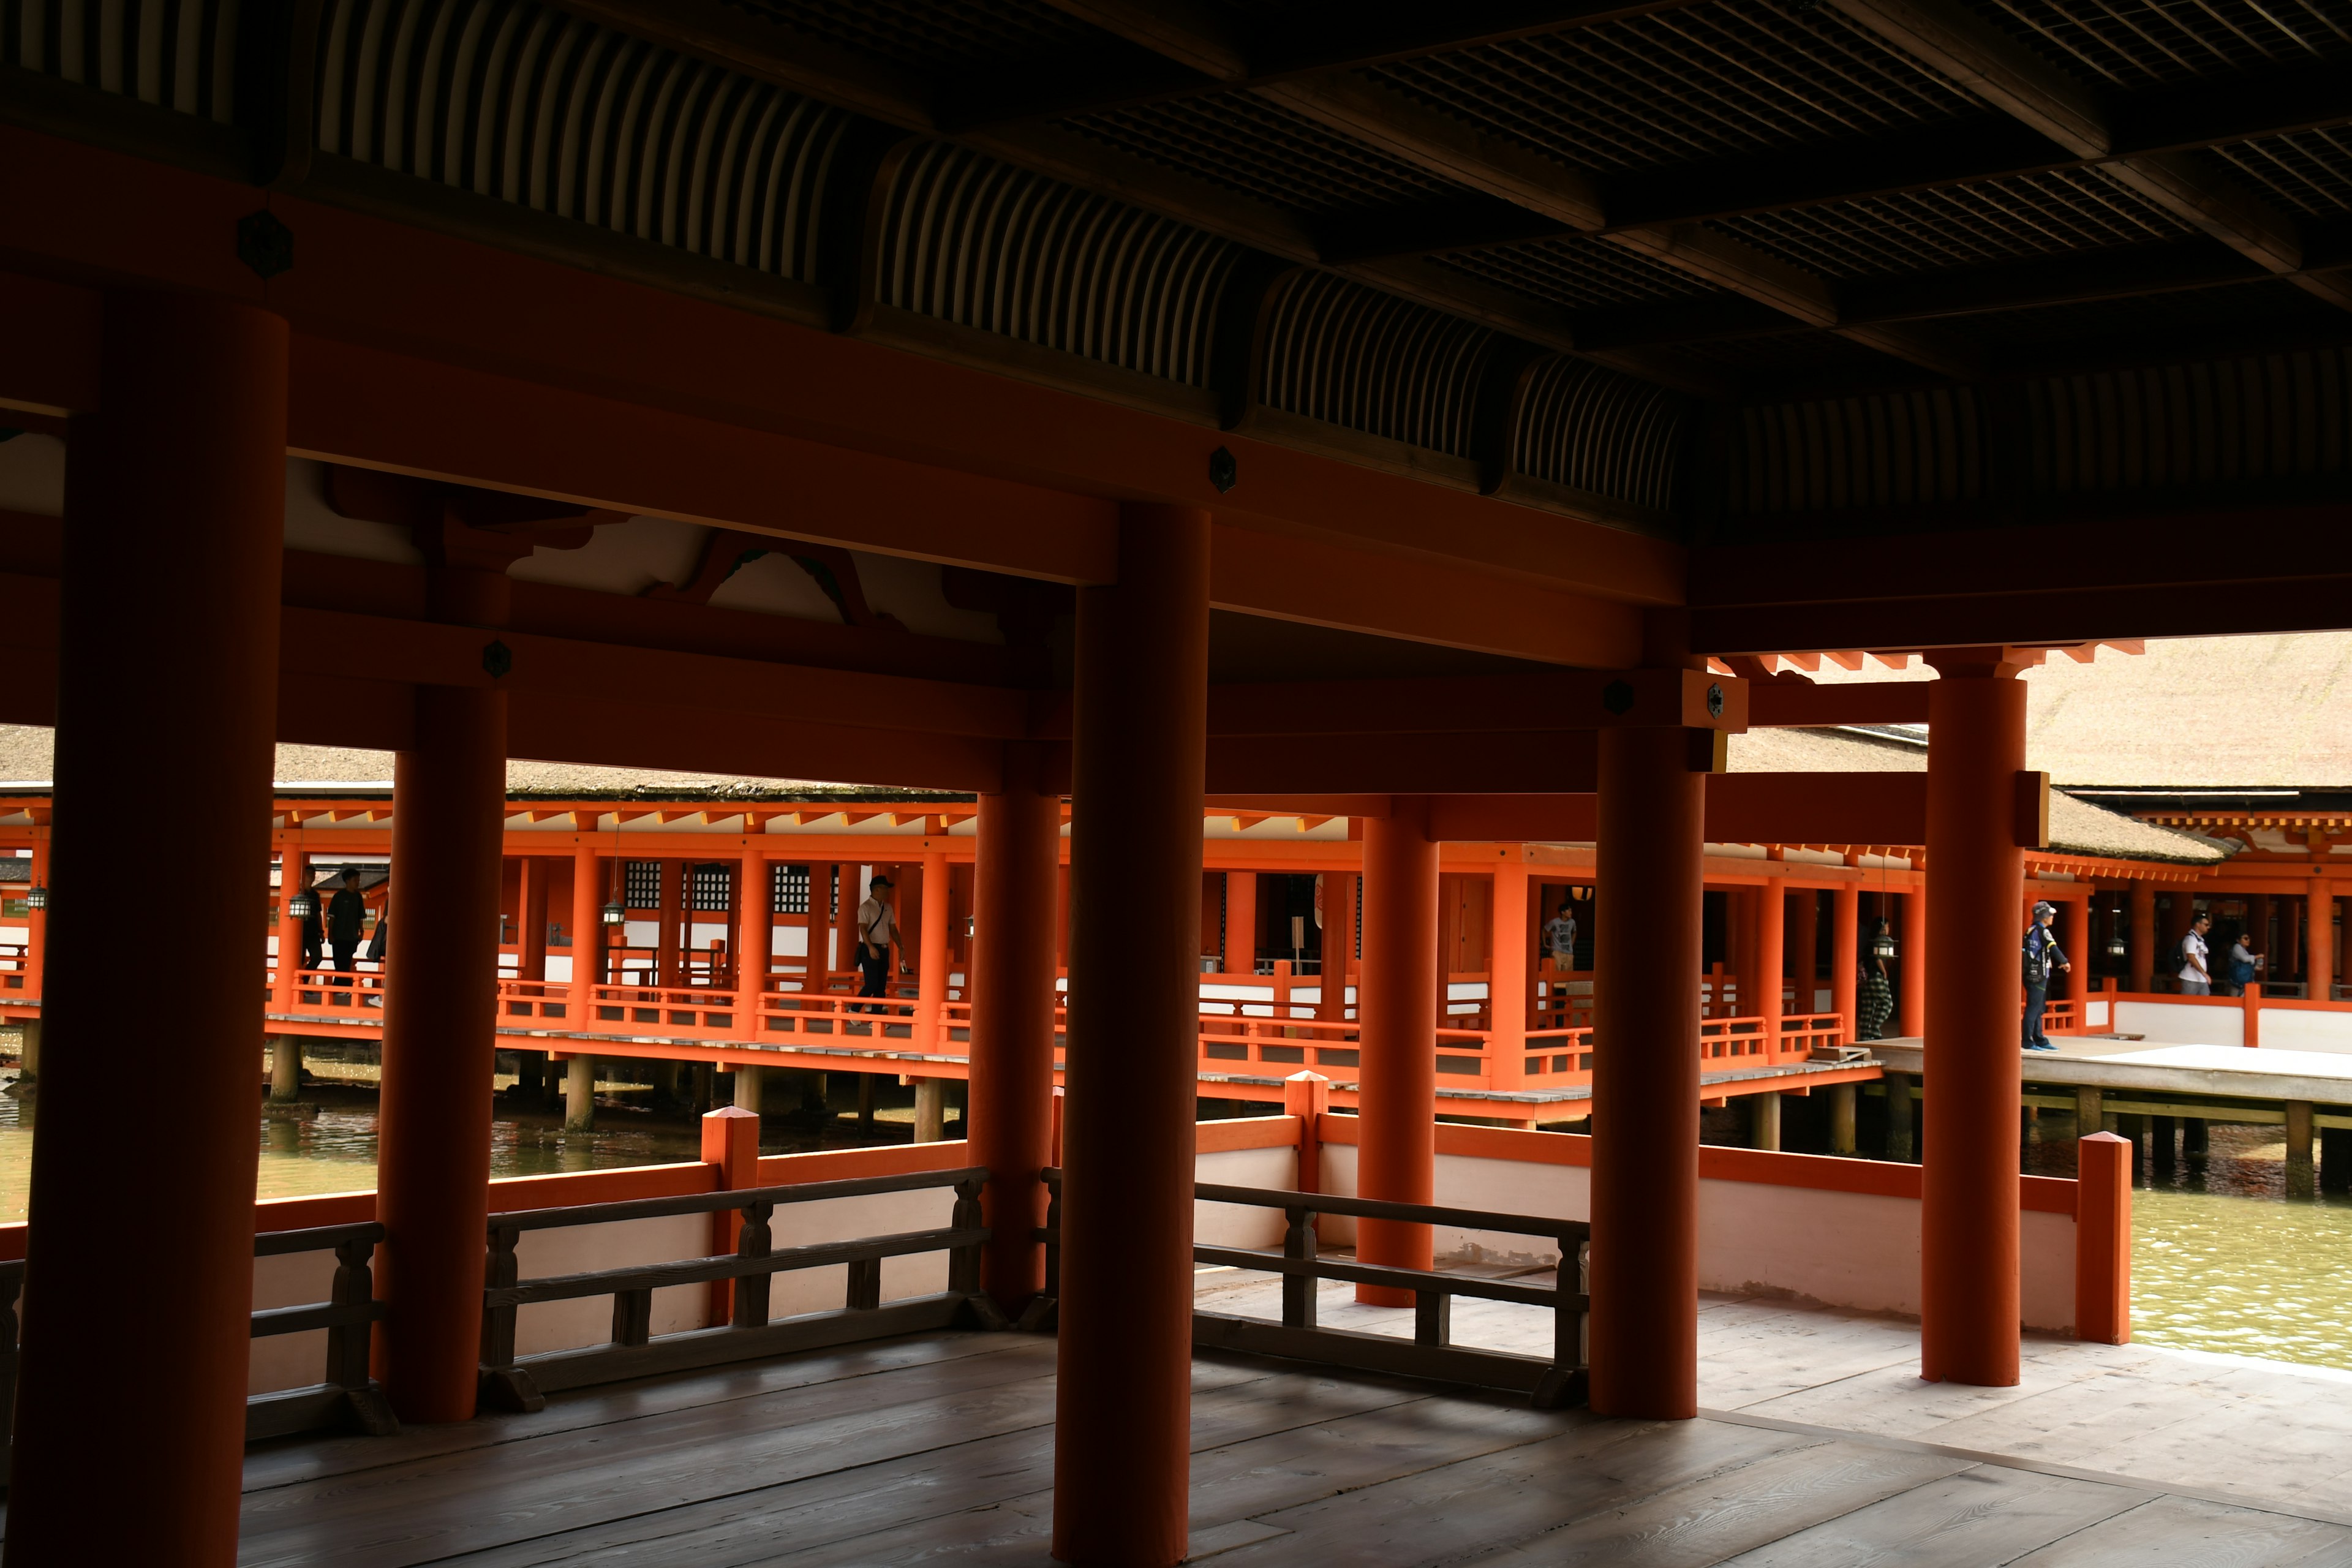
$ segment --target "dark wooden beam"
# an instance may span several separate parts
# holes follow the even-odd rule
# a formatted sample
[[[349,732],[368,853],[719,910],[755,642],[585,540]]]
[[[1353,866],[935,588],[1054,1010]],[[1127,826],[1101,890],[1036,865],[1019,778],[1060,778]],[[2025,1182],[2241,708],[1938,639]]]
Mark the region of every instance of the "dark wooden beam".
[[[2108,172],[2126,186],[2272,272],[2292,277],[2299,288],[2342,308],[2352,309],[2352,284],[2334,276],[2305,272],[2300,233],[2294,216],[2279,211],[2251,191],[2177,151],[2134,152],[2119,133],[2109,106],[2095,89],[2068,75],[1957,0],[1829,0],[1838,10],[1886,42],[2084,160],[2109,160]]]
[[[1192,0],[1048,0],[1058,9],[1087,22],[1116,39],[1160,57],[1155,63],[1107,48],[1085,68],[1022,73],[1016,79],[982,80],[957,95],[948,117],[962,127],[1076,117],[1317,76],[1328,76],[1688,6],[1698,0],[1471,0],[1440,7],[1412,0],[1323,0],[1265,8],[1269,14],[1247,19]]]

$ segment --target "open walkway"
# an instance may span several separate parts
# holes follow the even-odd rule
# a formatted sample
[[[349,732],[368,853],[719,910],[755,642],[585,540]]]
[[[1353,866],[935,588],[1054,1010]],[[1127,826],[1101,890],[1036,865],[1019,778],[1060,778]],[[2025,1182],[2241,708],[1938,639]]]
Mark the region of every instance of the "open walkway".
[[[1194,1364],[1192,1523],[1195,1555],[1234,1564],[1598,1563],[1699,1564],[2231,1563],[2352,1564],[2352,1491],[2326,1448],[2347,1456],[2344,1381],[2147,1351],[2033,1343],[2019,1391],[1933,1389],[1910,1376],[1907,1325],[1718,1298],[1703,1315],[1703,1420],[1649,1424],[1528,1410],[1507,1399],[1250,1358],[1204,1358]],[[1044,1563],[1050,1517],[1055,1345],[1047,1337],[968,1333],[924,1336],[551,1399],[546,1411],[371,1439],[297,1440],[257,1448],[248,1462],[242,1561],[249,1564],[752,1564]],[[1204,1276],[1204,1304],[1234,1310],[1267,1288],[1241,1276]],[[1461,1302],[1456,1337],[1496,1343],[1517,1328]],[[1326,1321],[1370,1324],[1403,1315],[1355,1308],[1338,1287],[1324,1297]]]

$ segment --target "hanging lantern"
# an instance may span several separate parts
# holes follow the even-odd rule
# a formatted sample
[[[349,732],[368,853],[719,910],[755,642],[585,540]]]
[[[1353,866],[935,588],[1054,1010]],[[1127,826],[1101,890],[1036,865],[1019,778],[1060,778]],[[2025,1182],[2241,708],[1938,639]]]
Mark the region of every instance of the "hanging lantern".
[[[602,923],[608,928],[618,927],[625,923],[626,910],[616,899],[605,904],[601,910]]]
[[[26,897],[26,905],[28,910],[34,911],[45,911],[48,902],[47,889],[44,884],[36,884],[28,891]]]
[[[2105,951],[2111,958],[2121,960],[2128,958],[2128,947],[2120,930],[2112,931]]]
[[[316,916],[319,908],[315,895],[310,889],[302,889],[293,893],[288,902],[288,915],[297,921],[307,921]]]
[[[1872,945],[1873,955],[1881,960],[1892,960],[1897,955],[1897,946],[1885,920],[1882,919]]]

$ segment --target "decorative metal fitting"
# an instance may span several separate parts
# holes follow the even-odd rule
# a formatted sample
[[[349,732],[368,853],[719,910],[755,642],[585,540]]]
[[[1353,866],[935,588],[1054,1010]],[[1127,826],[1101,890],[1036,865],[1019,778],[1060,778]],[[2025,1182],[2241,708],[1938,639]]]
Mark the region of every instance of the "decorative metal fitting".
[[[236,232],[236,253],[239,259],[264,280],[289,270],[293,264],[293,234],[273,213],[264,209],[248,215],[238,221]]]
[[[1602,705],[1611,714],[1622,717],[1635,703],[1635,691],[1631,683],[1621,679],[1610,682],[1603,689],[1601,696]]]
[[[484,647],[482,653],[482,668],[494,680],[503,679],[513,668],[513,657],[510,649],[501,641],[494,639]]]
[[[1213,488],[1221,494],[1229,492],[1237,482],[1237,461],[1229,449],[1220,445],[1211,455],[1209,460],[1209,479]]]
[[[1710,684],[1706,694],[1706,710],[1711,718],[1720,718],[1723,712],[1725,700],[1723,689],[1719,684]]]

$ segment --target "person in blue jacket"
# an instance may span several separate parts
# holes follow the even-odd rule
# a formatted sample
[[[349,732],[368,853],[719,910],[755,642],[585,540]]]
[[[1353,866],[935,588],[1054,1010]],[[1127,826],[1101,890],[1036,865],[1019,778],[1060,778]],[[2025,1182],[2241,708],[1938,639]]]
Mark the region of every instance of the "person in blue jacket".
[[[2027,994],[2023,1016],[2023,1048],[2048,1052],[2055,1049],[2042,1030],[2049,983],[2053,969],[2071,973],[2071,965],[2051,932],[2057,909],[2049,901],[2038,901],[2032,908],[2033,921],[2025,935],[2023,946],[2023,977]]]

